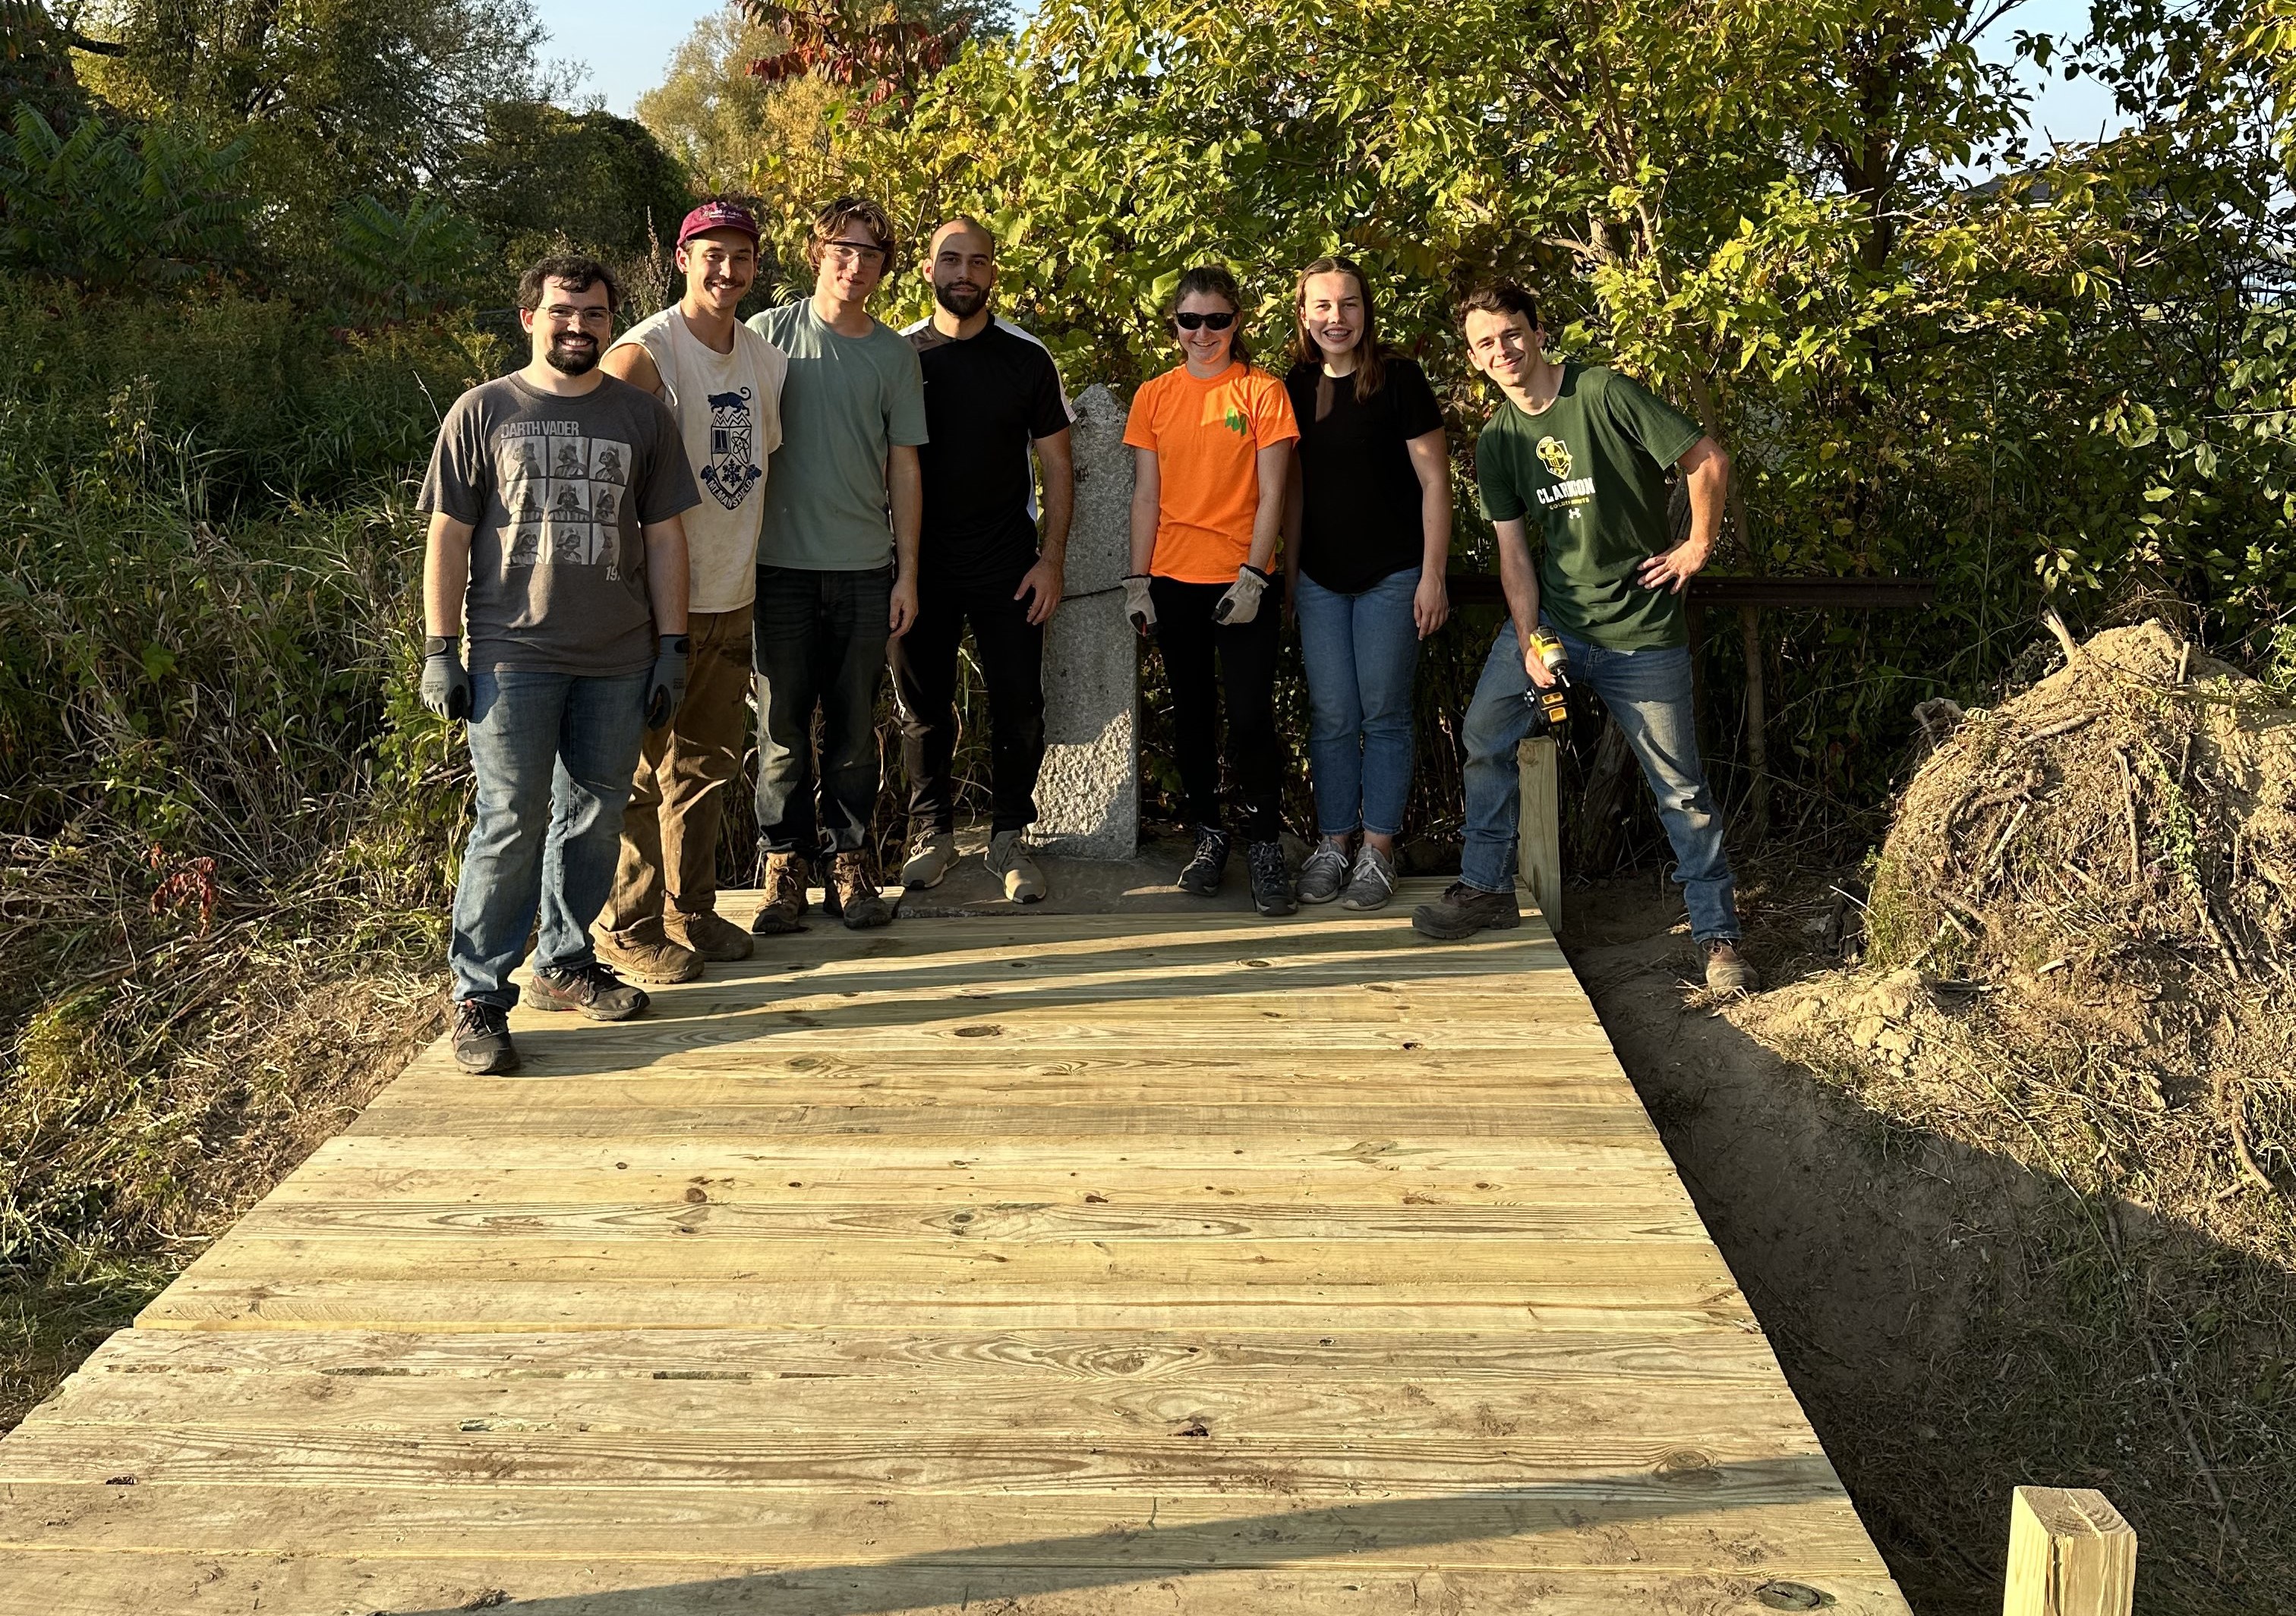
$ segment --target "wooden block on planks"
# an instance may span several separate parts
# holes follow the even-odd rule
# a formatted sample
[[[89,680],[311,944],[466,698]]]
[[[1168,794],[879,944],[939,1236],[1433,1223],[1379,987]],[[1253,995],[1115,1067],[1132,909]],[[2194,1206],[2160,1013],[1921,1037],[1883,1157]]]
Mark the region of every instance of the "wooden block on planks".
[[[2003,1616],[2131,1616],[2137,1539],[2133,1530],[2101,1491],[2021,1486],[2014,1489]]]

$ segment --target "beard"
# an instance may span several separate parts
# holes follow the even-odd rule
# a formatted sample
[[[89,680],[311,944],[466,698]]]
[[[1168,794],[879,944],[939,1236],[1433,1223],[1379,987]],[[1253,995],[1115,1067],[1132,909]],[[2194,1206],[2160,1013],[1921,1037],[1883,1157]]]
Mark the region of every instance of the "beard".
[[[956,282],[945,286],[936,283],[934,287],[935,300],[939,306],[961,320],[971,318],[986,305],[988,296],[988,291],[966,282]]]
[[[553,368],[568,376],[577,376],[586,373],[597,364],[600,357],[599,345],[594,338],[576,335],[558,337],[553,340],[546,353],[546,362]]]

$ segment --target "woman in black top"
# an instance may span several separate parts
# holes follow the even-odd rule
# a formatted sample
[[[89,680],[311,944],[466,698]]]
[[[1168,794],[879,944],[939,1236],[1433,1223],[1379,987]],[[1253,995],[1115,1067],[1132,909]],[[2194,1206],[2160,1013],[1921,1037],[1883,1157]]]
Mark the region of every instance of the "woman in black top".
[[[1394,843],[1408,796],[1413,757],[1412,694],[1420,641],[1441,627],[1449,611],[1444,575],[1451,528],[1449,467],[1439,408],[1419,366],[1378,341],[1372,296],[1360,268],[1342,257],[1311,263],[1298,278],[1292,368],[1285,380],[1300,434],[1284,512],[1288,575],[1300,629],[1311,710],[1309,752],[1321,839],[1300,873],[1299,901],[1380,909],[1392,893]]]

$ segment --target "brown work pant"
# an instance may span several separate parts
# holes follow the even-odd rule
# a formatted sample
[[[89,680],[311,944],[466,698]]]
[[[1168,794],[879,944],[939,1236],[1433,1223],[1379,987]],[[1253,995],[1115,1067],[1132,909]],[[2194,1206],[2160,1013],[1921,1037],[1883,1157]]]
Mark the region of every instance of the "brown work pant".
[[[665,903],[688,916],[713,911],[718,890],[716,869],[725,789],[739,771],[746,732],[746,700],[751,679],[751,608],[690,615],[688,681],[683,704],[668,727],[646,732],[625,814],[615,885],[598,925],[604,930],[626,934],[663,917]]]

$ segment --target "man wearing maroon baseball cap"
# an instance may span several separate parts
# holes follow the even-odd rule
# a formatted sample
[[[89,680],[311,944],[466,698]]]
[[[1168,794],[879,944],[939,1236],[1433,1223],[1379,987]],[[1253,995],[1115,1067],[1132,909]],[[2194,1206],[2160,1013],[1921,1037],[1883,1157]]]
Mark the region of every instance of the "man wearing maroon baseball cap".
[[[679,304],[633,326],[605,355],[603,368],[665,401],[678,421],[702,502],[686,515],[692,580],[689,614],[692,653],[686,697],[671,725],[648,735],[627,811],[614,889],[599,923],[598,952],[623,975],[650,983],[681,982],[701,975],[705,962],[745,959],[753,949],[750,933],[717,915],[717,859],[724,796],[744,752],[757,550],[768,457],[782,441],[780,399],[788,361],[779,348],[737,320],[738,306],[757,278],[758,229],[749,208],[733,198],[708,198],[686,215],[678,232],[676,261],[685,282]]]

